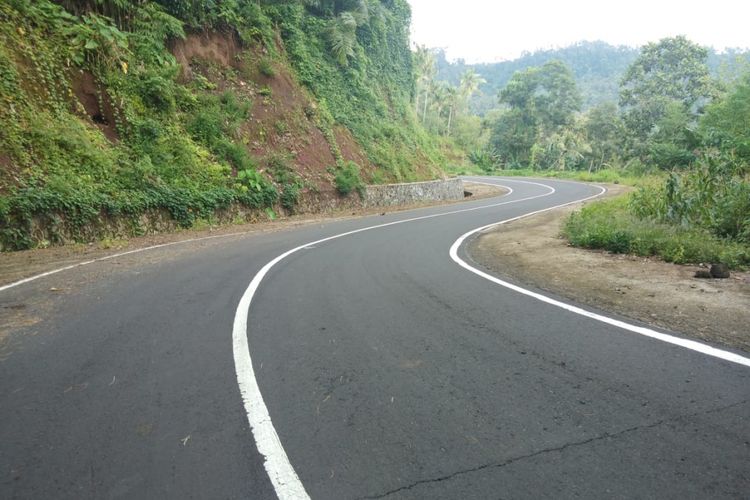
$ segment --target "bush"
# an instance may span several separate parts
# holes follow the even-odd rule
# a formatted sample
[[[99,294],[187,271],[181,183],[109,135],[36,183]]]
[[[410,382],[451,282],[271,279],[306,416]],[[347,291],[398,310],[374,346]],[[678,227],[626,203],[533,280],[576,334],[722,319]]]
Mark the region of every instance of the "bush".
[[[350,192],[355,191],[363,198],[364,196],[364,184],[360,176],[360,168],[356,163],[349,161],[336,169],[334,181],[337,191],[342,195],[347,196]]]
[[[743,268],[750,265],[750,246],[722,239],[710,234],[706,230],[669,225],[642,219],[631,213],[628,208],[629,202],[627,196],[615,199],[593,203],[570,215],[563,227],[563,235],[575,246],[594,249],[601,249],[616,253],[628,253],[644,257],[658,256],[666,261],[681,264],[690,264],[723,262],[734,268]]]
[[[164,76],[157,74],[152,74],[146,73],[139,78],[137,82],[135,91],[139,94],[144,104],[151,109],[159,112],[166,113],[173,111],[175,106],[175,86],[173,80],[168,76]]]
[[[673,172],[664,183],[644,186],[631,197],[631,209],[634,214],[642,218],[649,218],[658,222],[705,230],[718,237],[730,239],[750,244],[750,184],[747,178],[738,175],[736,166],[728,159],[717,153],[709,153],[699,159],[694,169],[683,173]]]
[[[477,165],[484,173],[489,174],[495,171],[500,164],[500,160],[499,156],[495,150],[491,148],[486,149],[481,149],[470,152],[468,156],[470,161],[475,165]]]
[[[295,208],[299,202],[300,193],[301,187],[299,184],[284,184],[282,188],[282,192],[280,198],[280,202],[283,208],[284,208],[291,213],[294,213]]]

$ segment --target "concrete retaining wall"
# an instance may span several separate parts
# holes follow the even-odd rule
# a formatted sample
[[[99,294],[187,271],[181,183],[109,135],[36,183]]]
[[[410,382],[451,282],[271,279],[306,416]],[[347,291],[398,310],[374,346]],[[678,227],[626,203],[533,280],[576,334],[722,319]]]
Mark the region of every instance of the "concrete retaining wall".
[[[410,204],[424,202],[462,200],[464,196],[463,181],[459,178],[452,179],[410,183],[366,186],[365,190],[364,205],[368,207],[379,206],[388,206]]]

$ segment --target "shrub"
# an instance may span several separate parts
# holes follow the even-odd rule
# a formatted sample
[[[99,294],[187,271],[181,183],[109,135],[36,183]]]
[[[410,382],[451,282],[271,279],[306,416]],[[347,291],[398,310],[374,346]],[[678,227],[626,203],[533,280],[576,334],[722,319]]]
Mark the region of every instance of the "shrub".
[[[488,174],[494,172],[500,164],[500,160],[499,156],[495,150],[491,148],[487,149],[476,150],[469,153],[469,160],[480,168],[484,172]]]
[[[276,71],[271,60],[266,57],[260,59],[258,63],[258,69],[261,75],[266,76],[264,77],[272,78],[276,76]]]
[[[750,265],[750,246],[719,238],[701,229],[684,227],[660,223],[640,218],[629,211],[627,197],[593,203],[570,215],[563,227],[563,234],[573,245],[593,249],[602,249],[615,253],[628,253],[645,257],[658,256],[666,261],[681,264],[692,264],[714,262],[722,262],[734,268],[742,268]]]
[[[280,198],[280,202],[283,208],[292,213],[294,212],[296,206],[299,202],[301,186],[295,183],[293,184],[284,184],[282,188],[282,192]]]
[[[345,196],[354,190],[363,198],[364,196],[364,184],[360,176],[360,168],[356,163],[349,161],[336,168],[334,182],[337,190],[340,194]]]
[[[153,110],[164,113],[173,111],[175,104],[175,95],[174,82],[170,77],[157,74],[152,74],[146,73],[139,78],[136,84],[136,91],[140,96],[144,104]]]
[[[652,219],[658,222],[705,230],[718,237],[730,239],[750,244],[750,184],[747,179],[737,173],[738,169],[731,160],[717,153],[709,153],[699,158],[694,169],[683,173],[674,172],[661,184],[644,186],[632,196],[630,206],[633,213],[639,217]]]

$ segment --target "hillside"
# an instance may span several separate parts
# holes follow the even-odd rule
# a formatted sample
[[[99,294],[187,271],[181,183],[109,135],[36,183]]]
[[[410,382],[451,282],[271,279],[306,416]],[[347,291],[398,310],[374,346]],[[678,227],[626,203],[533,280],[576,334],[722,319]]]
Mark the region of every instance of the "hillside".
[[[213,221],[245,220],[357,203],[356,191],[362,183],[428,179],[442,175],[444,160],[436,141],[416,123],[410,104],[414,87],[408,38],[410,11],[405,0],[346,2],[190,2],[127,0],[11,0],[0,5],[0,247],[5,250],[162,231]]]
[[[564,48],[544,50],[528,53],[514,60],[494,63],[467,64],[461,60],[450,62],[446,59],[444,51],[435,50],[438,73],[437,78],[457,84],[466,70],[472,69],[482,76],[487,82],[480,87],[480,93],[472,100],[472,110],[481,115],[498,106],[497,97],[498,93],[507,83],[515,72],[542,65],[553,60],[559,60],[565,63],[572,71],[583,99],[583,111],[605,102],[617,102],[619,85],[621,79],[629,65],[637,58],[640,49],[622,46],[614,46],[601,41],[583,41]],[[750,52],[738,50],[729,50],[723,53],[709,49],[708,65],[713,75],[731,78],[742,73],[742,68],[750,66]]]

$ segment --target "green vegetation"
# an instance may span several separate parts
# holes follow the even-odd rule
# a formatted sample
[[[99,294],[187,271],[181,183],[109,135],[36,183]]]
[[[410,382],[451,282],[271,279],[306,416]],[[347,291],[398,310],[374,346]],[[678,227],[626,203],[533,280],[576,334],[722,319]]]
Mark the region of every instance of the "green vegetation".
[[[353,162],[347,162],[335,169],[335,182],[336,188],[341,195],[348,195],[350,192],[355,191],[362,197],[364,196],[364,184],[361,179],[359,167]]]
[[[476,154],[483,150],[488,138],[482,119],[472,114],[469,109],[469,103],[485,80],[476,72],[469,70],[462,74],[457,86],[436,79],[436,61],[433,51],[419,45],[413,55],[415,95],[413,100],[414,110],[420,123],[429,131],[442,137],[442,146],[447,156],[453,160],[447,169],[454,170],[457,166],[466,167],[466,154]]]
[[[500,102],[507,106],[507,110],[500,115],[494,124],[491,142],[495,152],[508,163],[511,168],[528,164],[531,168],[565,170],[570,163],[574,165],[582,156],[579,146],[580,138],[571,131],[575,111],[579,111],[581,99],[571,73],[565,65],[558,61],[552,61],[539,68],[533,68],[515,74],[508,84],[499,95]]]
[[[732,266],[747,266],[750,253],[750,80],[750,73],[738,74],[725,66],[720,78],[713,77],[708,60],[716,55],[681,36],[647,44],[622,67],[618,103],[603,101],[585,108],[576,77],[577,73],[562,61],[546,60],[539,66],[527,67],[512,74],[497,94],[499,106],[483,116],[478,137],[489,131],[489,137],[467,156],[474,165],[469,171],[490,173],[500,171],[505,175],[544,176],[629,184],[639,188],[624,200],[596,203],[571,217],[564,232],[574,244],[642,255],[658,255],[666,260],[679,263],[724,262]],[[586,44],[562,51],[561,55],[584,54]],[[572,64],[582,64],[575,57]]]
[[[699,228],[662,223],[649,219],[642,219],[631,212],[626,196],[620,198],[594,203],[573,214],[566,222],[563,231],[564,236],[574,245],[593,249],[602,249],[615,253],[629,253],[643,257],[658,256],[666,261],[680,264],[691,263],[710,263],[721,262],[736,268],[743,268],[750,265],[750,246],[721,238]]]
[[[407,181],[436,176],[444,164],[439,142],[418,124],[410,104],[414,88],[412,58],[408,43],[410,10],[406,0],[362,1],[309,1],[307,7],[296,2],[286,2],[264,8],[269,17],[279,28],[289,58],[299,80],[313,92],[320,102],[316,112],[324,127],[336,123],[346,126],[365,150],[370,160],[381,169],[383,180]],[[315,15],[309,15],[310,8]]]
[[[646,144],[646,148],[633,148],[633,154],[641,153],[646,160],[669,172],[657,180],[643,183],[638,190],[625,199],[594,204],[569,218],[564,232],[573,244],[591,248],[602,248],[610,251],[648,256],[657,255],[670,262],[683,263],[722,262],[732,267],[744,268],[750,266],[750,167],[748,154],[750,110],[747,99],[750,95],[750,74],[737,81],[732,91],[716,97],[701,111],[696,110],[695,101],[706,99],[711,86],[706,83],[704,71],[697,70],[699,84],[690,88],[703,93],[696,98],[684,93],[662,107],[652,103],[664,100],[663,95],[649,96],[644,104],[630,109],[649,108],[658,127],[645,126],[642,114],[631,126],[634,130],[629,139],[631,144]],[[672,114],[678,114],[681,127],[669,127],[662,125],[673,120]],[[690,77],[678,77],[679,82],[690,82]],[[665,160],[664,150],[674,152]],[[690,140],[690,149],[685,145],[686,137]]]
[[[183,37],[182,24],[155,4],[121,5],[111,14],[129,17],[125,25],[138,31],[122,31],[106,13],[86,9],[75,15],[50,2],[15,0],[0,6],[0,99],[4,102],[0,114],[0,144],[10,167],[3,170],[0,197],[0,239],[4,248],[27,248],[35,244],[34,229],[46,225],[53,244],[68,238],[89,240],[92,228],[107,218],[127,218],[137,234],[141,213],[164,210],[183,228],[235,203],[257,208],[273,204],[278,197],[275,188],[265,179],[249,188],[231,177],[231,169],[253,169],[253,161],[227,134],[246,113],[247,105],[240,105],[231,94],[217,96],[200,94],[176,83],[177,65],[164,46],[169,37]],[[87,74],[103,84],[97,88],[94,116],[72,97],[72,87]],[[119,140],[110,141],[95,124],[99,123]]]
[[[450,62],[446,59],[445,52],[441,49],[432,50],[436,61],[437,79],[456,85],[465,71],[472,70],[482,75],[486,80],[471,100],[470,107],[473,113],[484,116],[497,107],[497,93],[508,84],[514,73],[534,67],[539,67],[550,61],[557,60],[562,62],[571,69],[583,99],[582,109],[587,110],[604,103],[617,101],[619,97],[619,84],[628,68],[639,55],[639,49],[625,46],[613,46],[601,41],[583,41],[564,48],[542,50],[524,54],[517,59],[493,63],[468,64],[462,60]],[[732,81],[750,66],[750,52],[737,49],[728,49],[721,53],[708,49],[707,65],[712,75],[724,81]]]
[[[607,168],[589,172],[585,170],[575,171],[577,170],[546,170],[518,169],[503,171],[501,175],[508,176],[537,177],[575,180],[587,182],[621,184],[631,186],[640,186],[659,177],[653,176],[644,177],[641,175],[625,169],[615,169]]]
[[[439,140],[420,126],[413,111],[414,76],[408,42],[410,11],[405,0],[312,1],[293,0],[274,2],[193,0],[189,2],[129,0],[6,0],[0,6],[0,248],[27,249],[48,239],[51,244],[113,235],[100,232],[108,223],[134,235],[144,231],[144,216],[164,213],[182,228],[213,219],[218,212],[237,205],[271,214],[278,205],[292,213],[308,185],[294,173],[296,166],[256,157],[248,133],[254,99],[273,106],[276,87],[270,84],[283,70],[309,89],[313,98],[303,115],[322,131],[338,164],[330,182],[341,192],[362,189],[360,167],[345,162],[333,131],[342,126],[350,130],[370,160],[366,177],[381,181],[422,179],[438,176],[445,161]],[[173,48],[188,37],[204,34],[239,45],[231,61],[202,60],[179,64]],[[269,125],[279,135],[289,134],[293,126],[281,118]],[[258,125],[258,144],[271,148],[264,125]]]

